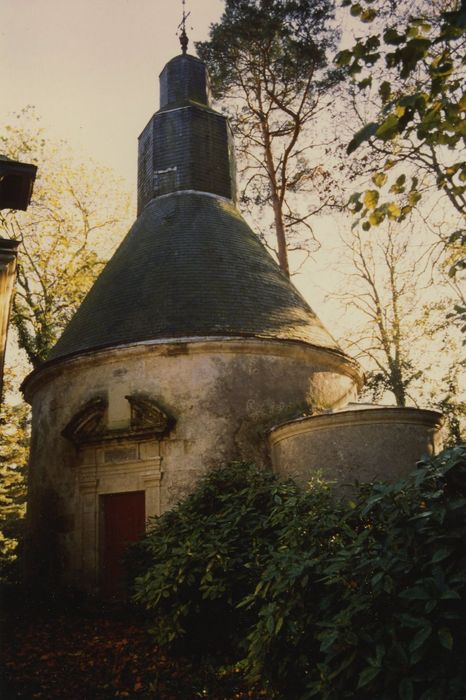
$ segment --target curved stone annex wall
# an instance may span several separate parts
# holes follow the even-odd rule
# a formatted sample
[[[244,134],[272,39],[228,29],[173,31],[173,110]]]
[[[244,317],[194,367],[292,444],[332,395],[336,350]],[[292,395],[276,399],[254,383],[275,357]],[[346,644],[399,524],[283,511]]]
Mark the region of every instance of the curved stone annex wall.
[[[144,344],[92,353],[47,366],[29,377],[24,392],[33,409],[28,526],[30,547],[29,568],[46,580],[48,576],[92,591],[99,587],[99,536],[100,502],[106,494],[144,491],[146,517],[161,514],[186,494],[209,466],[234,460],[251,460],[266,466],[269,462],[266,434],[274,423],[315,407],[338,407],[354,399],[359,378],[357,366],[342,354],[297,343],[235,339],[190,341]]]
[[[415,467],[416,462],[424,455],[436,454],[442,447],[441,429],[443,424],[443,416],[435,411],[413,408],[387,407],[350,408],[287,422],[272,429],[269,436],[273,468],[280,475],[293,477],[301,482],[306,482],[318,472],[339,486],[379,480],[394,481],[402,477]]]

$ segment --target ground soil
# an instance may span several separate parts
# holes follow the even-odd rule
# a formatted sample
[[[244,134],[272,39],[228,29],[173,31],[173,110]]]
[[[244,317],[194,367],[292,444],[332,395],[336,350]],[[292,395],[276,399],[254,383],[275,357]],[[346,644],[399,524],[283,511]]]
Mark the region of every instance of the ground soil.
[[[0,657],[3,678],[0,693],[2,700],[29,700],[35,698],[73,700],[100,700],[118,698],[132,698],[156,700],[194,700],[201,698],[220,700],[255,698],[263,700],[268,696],[258,688],[248,688],[239,669],[232,667],[220,671],[207,664],[168,654],[160,649],[149,633],[141,613],[121,605],[102,608],[95,605],[78,605],[73,602],[57,605],[46,602],[16,601],[6,603],[2,619],[2,641]]]

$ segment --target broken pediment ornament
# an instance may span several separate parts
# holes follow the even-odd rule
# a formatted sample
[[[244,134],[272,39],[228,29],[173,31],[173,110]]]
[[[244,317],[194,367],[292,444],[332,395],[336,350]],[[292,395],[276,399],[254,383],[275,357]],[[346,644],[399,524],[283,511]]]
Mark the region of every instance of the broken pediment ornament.
[[[125,396],[131,407],[131,419],[129,428],[109,429],[107,425],[107,413],[108,403],[105,398],[99,397],[90,400],[77,412],[62,431],[62,435],[77,445],[120,439],[127,439],[148,438],[156,436],[159,438],[165,435],[171,430],[175,423],[174,419],[162,410],[152,398],[145,395],[134,394]]]
[[[72,418],[63,430],[62,435],[68,439],[75,443],[83,443],[103,435],[106,430],[106,423],[107,401],[102,397],[95,397],[87,402]]]
[[[151,430],[157,433],[165,433],[170,426],[172,421],[169,417],[157,404],[154,400],[149,397],[144,395],[135,394],[126,396],[125,397],[131,405],[131,428],[134,430]]]

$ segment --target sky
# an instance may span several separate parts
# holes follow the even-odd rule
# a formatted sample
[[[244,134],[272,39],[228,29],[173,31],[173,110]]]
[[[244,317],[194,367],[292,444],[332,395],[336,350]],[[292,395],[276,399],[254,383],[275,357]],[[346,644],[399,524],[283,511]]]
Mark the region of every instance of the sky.
[[[0,125],[11,123],[11,115],[27,105],[34,105],[48,132],[61,139],[65,139],[84,158],[90,157],[111,168],[134,184],[136,175],[137,137],[158,106],[158,76],[166,62],[180,51],[176,31],[182,15],[182,0],[0,0]],[[222,0],[187,0],[186,9],[191,14],[187,21],[190,52],[194,52],[193,41],[207,38],[209,25],[220,17],[223,7]]]
[[[0,0],[0,93],[3,98],[0,104],[0,126],[11,123],[15,114],[28,105],[33,105],[47,133],[58,140],[64,139],[83,160],[89,158],[111,168],[117,176],[124,178],[131,190],[135,192],[137,165],[137,138],[158,106],[158,77],[166,62],[180,51],[177,29],[182,17],[182,0]],[[328,281],[328,263],[321,254],[320,258],[310,261],[293,280],[325,323],[335,324],[333,305],[325,302],[326,291],[320,282]],[[224,6],[223,0],[186,0],[186,11],[191,13],[187,21],[187,31],[190,39],[189,52],[195,53],[194,41],[207,39],[210,24],[219,20]],[[334,236],[335,222],[322,220],[318,236]],[[329,327],[335,336],[335,328]]]

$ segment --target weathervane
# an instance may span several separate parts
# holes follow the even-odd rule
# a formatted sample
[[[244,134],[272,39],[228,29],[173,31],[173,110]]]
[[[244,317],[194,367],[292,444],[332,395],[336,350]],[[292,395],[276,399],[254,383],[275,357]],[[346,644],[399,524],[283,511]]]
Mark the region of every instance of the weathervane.
[[[183,9],[183,13],[182,20],[178,26],[178,30],[180,30],[179,37],[183,55],[186,55],[189,41],[186,32],[186,19],[190,16],[191,12],[186,13],[185,8],[186,0],[182,0]]]

